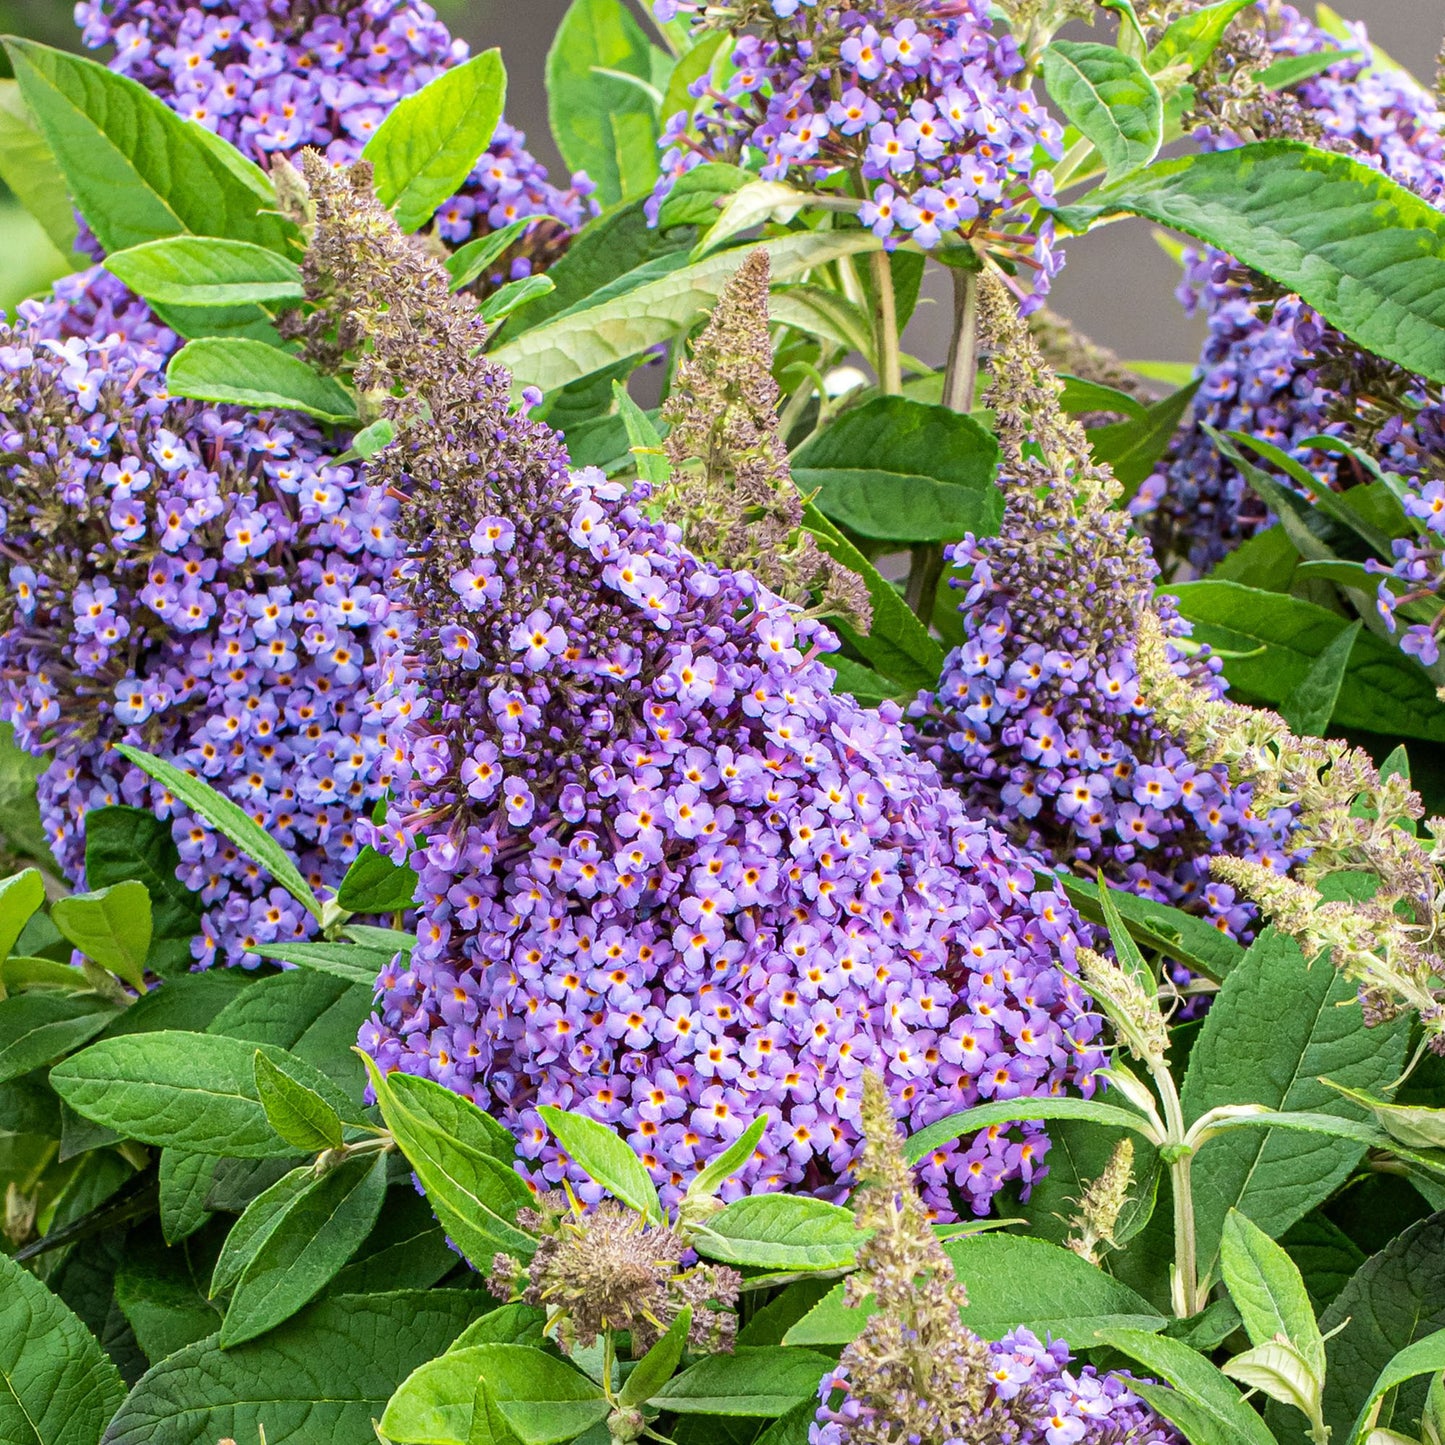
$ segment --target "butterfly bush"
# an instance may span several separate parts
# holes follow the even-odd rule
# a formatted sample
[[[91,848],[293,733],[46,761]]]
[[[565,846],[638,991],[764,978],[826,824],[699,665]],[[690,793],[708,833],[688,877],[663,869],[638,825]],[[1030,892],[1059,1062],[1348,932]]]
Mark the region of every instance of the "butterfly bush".
[[[1006,297],[984,284],[980,326],[995,350],[990,398],[1004,454],[1005,517],[998,537],[967,537],[950,551],[966,641],[947,656],[938,692],[922,694],[911,710],[918,744],[962,794],[972,815],[1000,820],[1029,850],[1090,876],[1101,867],[1112,881],[1155,901],[1191,908],[1235,936],[1248,937],[1254,912],[1223,882],[1209,880],[1209,857],[1230,852],[1283,869],[1289,812],[1256,817],[1247,786],[1232,786],[1223,767],[1198,767],[1142,695],[1134,653],[1135,624],[1158,576],[1146,542],[1132,535],[1113,502],[1120,489],[1106,469],[1087,463],[1087,440],[1058,407],[1058,386]],[[1221,693],[1217,660],[1190,654],[1185,624],[1165,610],[1173,667],[1197,675],[1213,694]]]
[[[714,16],[714,8],[681,0],[654,0],[654,12],[663,23],[690,14],[699,28],[725,25],[735,38],[725,79],[717,84],[708,72],[691,85],[692,106],[667,119],[662,173],[648,209],[653,218],[679,178],[706,161],[739,162],[757,153],[763,179],[784,180],[807,190],[836,189],[854,176],[862,181],[860,220],[891,247],[908,238],[931,250],[948,235],[973,239],[1006,253],[1033,278],[1024,305],[1038,306],[1062,262],[1050,220],[1032,221],[1033,203],[1052,199],[1052,175],[1035,167],[1039,149],[1058,159],[1063,132],[1020,79],[1025,65],[1012,35],[994,30],[986,0],[878,0],[857,6],[777,0],[750,0]]]
[[[181,401],[166,395],[163,370],[176,338],[121,289],[80,275],[58,282],[52,301],[23,304],[18,324],[0,330],[0,531],[9,572],[0,600],[0,704],[21,745],[50,759],[38,782],[42,818],[61,870],[79,884],[84,874],[83,818],[90,808],[125,802],[170,818],[181,858],[179,878],[208,905],[194,950],[198,960],[257,963],[256,946],[306,936],[311,916],[252,862],[112,750],[125,741],[173,759],[228,795],[296,858],[314,887],[334,886],[359,849],[357,819],[383,795],[376,773],[382,719],[366,706],[363,668],[379,638],[401,639],[406,619],[392,619],[388,597],[396,564],[395,506],[353,466],[339,464],[327,439],[305,419]]]
[[[187,5],[173,0],[82,0],[75,11],[88,47],[114,47],[110,67],[144,84],[182,114],[225,138],[265,168],[272,157],[315,145],[337,163],[353,161],[396,102],[468,57],[466,42],[454,39],[425,0],[217,0]],[[575,175],[566,191],[551,184],[545,167],[526,150],[524,134],[504,121],[462,190],[438,210],[436,233],[453,248],[529,216],[543,218],[511,252],[508,266],[489,278],[494,284],[544,268],[565,247],[568,237],[595,209],[586,175]]]
[[[1148,517],[1160,556],[1203,571],[1266,520],[1267,511],[1203,427],[1246,432],[1288,452],[1327,486],[1353,481],[1349,463],[1304,444],[1322,435],[1356,438],[1367,423],[1374,369],[1297,296],[1277,294],[1220,251],[1190,248],[1179,294],[1188,311],[1207,318],[1208,332],[1201,359],[1202,383],[1192,418],[1158,472],[1141,489],[1134,508]],[[1355,26],[1352,49],[1365,57],[1344,59],[1299,86],[1258,128],[1268,135],[1275,127],[1367,162],[1436,206],[1445,194],[1445,115],[1426,89],[1389,64],[1373,65],[1363,27]],[[1342,42],[1282,5],[1257,21],[1266,28],[1256,42],[1262,61],[1337,50]],[[1405,470],[1414,472],[1411,428],[1396,417],[1385,443]],[[1205,125],[1195,138],[1211,149],[1227,148],[1253,136]],[[1425,419],[1428,433],[1438,433],[1438,421]]]
[[[549,1181],[573,1177],[537,1112],[544,1103],[580,1110],[623,1131],[668,1196],[761,1114],[771,1127],[730,1191],[836,1182],[857,1151],[858,1078],[867,1064],[883,1071],[904,1115],[917,1126],[979,1100],[1092,1087],[1099,1022],[1056,960],[1072,958],[1078,920],[1001,833],[969,819],[932,769],[906,752],[895,707],[872,713],[831,692],[830,633],[741,573],[702,563],[646,511],[650,492],[570,469],[560,436],[509,405],[509,374],[474,356],[483,323],[371,199],[367,170],[339,176],[313,156],[305,165],[317,213],[305,274],[320,305],[307,331],[318,358],[338,332],[364,342],[356,383],[386,401],[400,440],[374,459],[378,478],[409,497],[398,518],[415,639],[389,656],[377,683],[392,803],[375,845],[419,870],[419,924],[414,949],[380,976],[381,1003],[360,1041],[381,1066],[432,1078],[497,1113]],[[984,1209],[1006,1179],[1031,1179],[1047,1147],[1038,1126],[994,1130],[935,1156],[929,1178],[934,1207]]]

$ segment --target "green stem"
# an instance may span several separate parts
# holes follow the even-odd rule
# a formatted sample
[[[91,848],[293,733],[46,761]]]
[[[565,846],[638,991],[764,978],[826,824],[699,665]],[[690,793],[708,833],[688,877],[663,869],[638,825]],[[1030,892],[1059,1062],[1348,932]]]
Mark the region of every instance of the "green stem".
[[[952,271],[954,298],[954,330],[943,390],[943,404],[955,412],[967,414],[974,408],[978,360],[977,315],[978,307],[978,275],[976,271],[959,268]]]
[[[1177,1317],[1188,1320],[1202,1308],[1199,1298],[1196,1219],[1192,1188],[1192,1166],[1193,1148],[1185,1144],[1186,1130],[1179,1094],[1166,1064],[1162,1062],[1151,1071],[1163,1105],[1166,1128],[1165,1154],[1169,1168],[1173,1195],[1174,1261],[1175,1268],[1172,1290],[1172,1303]]]
[[[874,336],[876,365],[880,389],[884,395],[898,395],[902,390],[901,351],[897,320],[897,310],[889,257],[884,251],[874,251],[870,257],[874,296]]]

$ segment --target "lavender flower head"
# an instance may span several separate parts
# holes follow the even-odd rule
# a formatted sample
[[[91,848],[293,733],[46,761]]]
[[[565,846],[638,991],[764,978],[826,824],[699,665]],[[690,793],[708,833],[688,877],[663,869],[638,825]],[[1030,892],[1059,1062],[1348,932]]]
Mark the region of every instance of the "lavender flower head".
[[[88,47],[114,46],[111,68],[144,84],[183,115],[216,132],[265,167],[275,155],[291,155],[307,145],[322,149],[337,164],[354,160],[394,104],[467,56],[466,43],[453,39],[426,0],[211,0],[186,5],[179,0],[79,0],[75,14]],[[453,247],[527,217],[540,218],[489,281],[494,284],[542,269],[566,247],[570,234],[594,212],[589,179],[579,173],[565,191],[550,183],[546,170],[525,148],[525,135],[503,121],[464,188],[437,212],[436,230]]]
[[[854,1306],[871,1296],[874,1308],[858,1338],[844,1348],[838,1367],[822,1378],[818,1411],[809,1432],[810,1445],[1102,1445],[1180,1445],[1180,1436],[1133,1391],[1128,1376],[1083,1367],[1070,1370],[1071,1356],[1065,1341],[1042,1342],[1027,1329],[1017,1329],[998,1342],[985,1342],[960,1322],[968,1294],[955,1272],[955,1262],[929,1228],[879,1076],[870,1072],[864,1082],[863,1124],[866,1136],[855,1203],[859,1226],[872,1232],[858,1250],[859,1270],[844,1287]],[[957,1257],[967,1260],[966,1242]]]
[[[1389,417],[1376,417],[1379,370],[1296,296],[1279,294],[1221,252],[1191,247],[1179,296],[1189,313],[1206,315],[1209,329],[1200,363],[1204,378],[1191,423],[1178,437],[1167,460],[1141,490],[1133,506],[1147,521],[1164,566],[1204,570],[1265,521],[1268,512],[1202,427],[1246,432],[1290,453],[1327,486],[1348,486],[1355,480],[1350,464],[1338,455],[1303,445],[1320,434],[1367,440]],[[1437,206],[1445,195],[1445,115],[1430,92],[1389,63],[1373,63],[1363,26],[1354,25],[1356,58],[1342,59],[1257,116],[1237,117],[1227,111],[1195,132],[1198,142],[1214,150],[1279,133],[1297,134],[1368,163]],[[1261,6],[1237,19],[1224,48],[1253,56],[1256,63],[1338,49],[1339,41],[1286,6]],[[1396,415],[1386,441],[1402,471],[1410,471],[1411,427]],[[1425,424],[1438,433],[1438,418]]]
[[[958,801],[904,748],[896,708],[873,714],[830,692],[829,634],[752,579],[699,561],[645,511],[648,494],[569,467],[559,436],[508,406],[509,376],[476,357],[486,333],[470,306],[448,295],[445,275],[373,203],[365,170],[336,175],[314,156],[305,165],[317,212],[305,273],[319,307],[311,331],[320,358],[338,337],[361,350],[357,386],[388,401],[399,439],[377,456],[374,471],[408,498],[399,517],[415,640],[392,654],[377,679],[393,799],[375,844],[419,869],[420,920],[414,950],[380,976],[381,1006],[360,1040],[381,1065],[436,1079],[496,1113],[551,1182],[567,1177],[597,1195],[562,1159],[536,1108],[550,1102],[620,1127],[669,1198],[760,1114],[771,1128],[729,1193],[796,1185],[827,1188],[845,1175],[857,1151],[860,1073],[879,1068],[906,1119],[917,1126],[981,1099],[1092,1087],[1099,1022],[1057,959],[1072,960],[1077,918],[1000,834],[966,818]],[[1036,1126],[991,1132],[935,1157],[928,1180],[934,1207],[984,1209],[1006,1178],[1031,1179],[1047,1146]]]
[[[382,722],[367,704],[362,671],[379,636],[401,637],[406,618],[393,619],[388,599],[398,547],[391,529],[396,506],[350,466],[336,464],[320,431],[303,419],[179,401],[166,395],[163,371],[176,339],[122,290],[81,274],[58,283],[51,302],[23,304],[17,325],[0,330],[0,530],[8,566],[0,600],[0,708],[22,746],[50,760],[38,783],[41,811],[56,859],[77,886],[84,877],[83,818],[91,807],[125,802],[170,818],[182,861],[179,876],[208,906],[194,951],[199,962],[257,963],[256,946],[306,937],[312,918],[251,861],[111,749],[124,740],[174,760],[225,793],[295,856],[314,887],[334,886],[359,849],[358,817],[383,796],[375,774]]]
[[[663,22],[691,13],[698,28],[724,26],[736,38],[725,84],[706,73],[691,86],[693,106],[669,118],[661,140],[666,149],[650,212],[653,218],[679,178],[705,161],[742,162],[754,153],[762,157],[761,177],[816,191],[841,176],[862,178],[860,219],[891,247],[908,238],[929,250],[948,237],[979,240],[1033,279],[1018,287],[1028,309],[1039,305],[1063,259],[1054,248],[1052,221],[1032,221],[1033,204],[1052,198],[1052,175],[1034,169],[1037,147],[1058,158],[1063,132],[1018,78],[1025,65],[1012,35],[994,32],[986,0],[877,0],[859,5],[799,3],[795,0],[754,0],[722,10],[686,0],[654,0],[654,12]]]
[[[985,280],[981,293],[981,329],[996,353],[990,397],[1004,453],[1005,516],[999,537],[966,539],[952,550],[966,641],[947,657],[938,694],[923,694],[911,708],[918,744],[962,793],[971,814],[1003,820],[1019,843],[1055,863],[1092,874],[1097,869],[1139,895],[1201,913],[1227,932],[1247,938],[1254,914],[1227,885],[1209,879],[1208,857],[1223,850],[1284,869],[1289,816],[1256,817],[1247,786],[1231,786],[1225,769],[1197,766],[1169,729],[1160,726],[1142,693],[1134,653],[1136,618],[1149,607],[1156,571],[1146,542],[1128,534],[1127,519],[1113,504],[1119,490],[1108,470],[1080,460],[1089,454],[1084,433],[1058,409],[1058,385],[997,285]],[[1190,654],[1184,626],[1163,601],[1172,665],[1220,694],[1216,660]]]

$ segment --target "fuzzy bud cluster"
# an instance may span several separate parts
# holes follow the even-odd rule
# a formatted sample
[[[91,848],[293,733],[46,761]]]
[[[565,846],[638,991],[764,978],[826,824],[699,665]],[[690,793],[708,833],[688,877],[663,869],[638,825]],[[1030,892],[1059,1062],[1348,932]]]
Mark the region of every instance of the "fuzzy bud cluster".
[[[691,86],[692,105],[668,119],[661,142],[668,147],[652,203],[654,215],[680,177],[705,161],[739,161],[750,148],[763,154],[762,177],[815,191],[839,175],[856,175],[863,182],[861,221],[892,246],[909,238],[928,250],[952,236],[1006,251],[1032,276],[1025,305],[1037,305],[1063,261],[1047,219],[1034,228],[1023,218],[1034,202],[1052,199],[1052,176],[1034,167],[1037,150],[1059,157],[1063,133],[1028,89],[1017,84],[1025,65],[1012,35],[995,31],[986,0],[877,0],[858,6],[776,0],[753,0],[725,9],[687,0],[654,0],[654,13],[664,21],[691,14],[698,28],[725,27],[734,40],[725,82],[706,72]]]
[[[1430,821],[1431,843],[1404,826],[1423,817],[1421,801],[1399,774],[1383,779],[1365,752],[1338,740],[1296,737],[1276,714],[1229,703],[1179,676],[1169,663],[1169,641],[1157,624],[1145,617],[1140,633],[1139,664],[1145,692],[1159,716],[1187,740],[1191,753],[1252,784],[1261,806],[1288,810],[1294,820],[1290,842],[1300,860],[1295,878],[1283,878],[1251,859],[1223,856],[1212,859],[1212,871],[1258,903],[1266,917],[1297,939],[1308,958],[1324,953],[1360,986],[1367,1023],[1381,1022],[1413,1008],[1435,1053],[1445,1053],[1445,966],[1439,947],[1439,918],[1445,903],[1445,820]],[[1332,874],[1374,874],[1377,890],[1368,900],[1326,901],[1319,888]]]
[[[772,374],[773,353],[768,330],[769,260],[761,247],[749,254],[722,292],[714,314],[679,371],[662,414],[669,427],[665,450],[673,472],[658,498],[664,516],[680,525],[685,544],[696,554],[732,570],[746,570],[782,598],[825,615],[841,616],[866,631],[872,611],[866,586],[856,574],[823,551],[812,534],[803,529],[804,503],[792,479],[777,413],[779,388]]]
[[[1092,1365],[1070,1371],[1071,1356],[1065,1341],[1044,1344],[1023,1328],[996,1342],[985,1342],[960,1321],[968,1297],[951,1258],[932,1232],[914,1184],[881,1080],[870,1072],[863,1081],[865,1142],[854,1203],[860,1228],[872,1231],[858,1251],[858,1271],[847,1283],[855,1304],[870,1295],[875,1306],[858,1338],[844,1347],[838,1367],[824,1377],[809,1445],[896,1445],[909,1441],[961,1445],[1178,1445],[1179,1436],[1130,1389],[1127,1375],[1098,1373]]]
[[[549,1191],[540,1198],[538,1209],[521,1211],[518,1224],[538,1234],[537,1248],[522,1280],[516,1260],[499,1253],[488,1285],[504,1300],[519,1292],[521,1302],[549,1312],[551,1328],[565,1352],[590,1348],[602,1334],[628,1333],[634,1357],[641,1358],[685,1309],[691,1311],[687,1346],[695,1352],[731,1352],[737,1330],[735,1307],[743,1278],[730,1267],[699,1262],[681,1233],[671,1225],[651,1223],[617,1200],[606,1199],[587,1212],[571,1205],[559,1191]]]
[[[1156,573],[1146,543],[1128,533],[1127,518],[1114,506],[1119,488],[1107,469],[1091,463],[1083,430],[1059,409],[1059,385],[1001,289],[984,279],[979,323],[995,354],[990,399],[1004,456],[1005,517],[998,537],[968,538],[952,550],[966,641],[948,655],[938,693],[922,695],[911,710],[920,745],[962,793],[971,813],[1002,820],[1029,849],[1071,868],[1103,869],[1112,881],[1160,902],[1192,908],[1234,934],[1247,936],[1252,916],[1229,885],[1209,879],[1208,858],[1218,851],[1236,852],[1282,870],[1288,818],[1255,808],[1248,787],[1231,784],[1225,769],[1199,765],[1143,694],[1134,653],[1138,620],[1156,607],[1150,593]],[[1196,676],[1213,697],[1222,690],[1210,658],[1189,658],[1176,645],[1187,629],[1165,611],[1171,667]]]
[[[336,173],[314,156],[305,163],[317,224],[306,266],[319,356],[339,337],[361,344],[357,384],[384,401],[398,433],[372,470],[405,500],[397,523],[408,552],[403,592],[416,633],[377,673],[393,802],[375,844],[419,870],[419,923],[415,950],[380,977],[381,1003],[361,1042],[380,1064],[433,1078],[494,1111],[548,1180],[581,1179],[550,1138],[537,1106],[556,1103],[620,1129],[669,1198],[760,1115],[769,1131],[728,1191],[831,1186],[845,1177],[858,1147],[859,1076],[873,1064],[915,1126],[981,1100],[1092,1086],[1099,1022],[1055,958],[1072,959],[1078,919],[999,833],[966,817],[956,797],[904,747],[897,709],[868,712],[831,693],[827,632],[743,574],[700,561],[646,511],[647,493],[570,470],[559,437],[509,404],[509,376],[479,356],[486,328],[434,263],[375,205],[365,173]],[[983,1210],[1006,1178],[1030,1179],[1046,1146],[1038,1127],[996,1130],[940,1153],[930,1187],[935,1208]]]

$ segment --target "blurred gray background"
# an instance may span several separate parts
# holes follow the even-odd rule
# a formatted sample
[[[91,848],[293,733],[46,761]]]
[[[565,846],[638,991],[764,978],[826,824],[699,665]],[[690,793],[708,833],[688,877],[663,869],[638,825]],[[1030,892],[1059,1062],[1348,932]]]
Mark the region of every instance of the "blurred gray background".
[[[1202,332],[1183,315],[1172,294],[1178,278],[1177,266],[1158,247],[1147,224],[1130,220],[1069,244],[1067,264],[1055,287],[1053,304],[1096,340],[1132,360],[1194,361]],[[552,167],[561,166],[549,139],[542,76],[547,47],[569,0],[441,0],[437,7],[455,30],[478,48],[501,46],[510,74],[508,117],[527,132],[530,148]],[[1364,20],[1373,41],[1424,81],[1432,79],[1445,28],[1445,0],[1334,0],[1334,8],[1348,18]],[[67,0],[0,0],[0,29],[27,34],[57,44],[73,43]],[[19,222],[0,216],[0,304],[6,305],[39,283],[20,273],[23,262],[11,238]],[[926,301],[908,341],[916,352],[929,359],[940,355],[948,324],[944,306]],[[1314,0],[1299,6],[1309,14]]]

